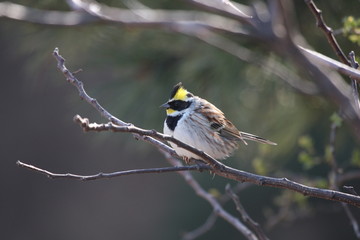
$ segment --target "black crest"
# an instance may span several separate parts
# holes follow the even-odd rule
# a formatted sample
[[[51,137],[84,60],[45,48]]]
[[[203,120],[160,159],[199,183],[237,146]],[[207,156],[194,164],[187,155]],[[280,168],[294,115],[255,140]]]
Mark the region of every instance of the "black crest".
[[[179,88],[183,86],[181,81],[180,83],[179,81],[179,83],[175,85],[171,93],[170,98],[171,99],[174,97],[177,92]]]

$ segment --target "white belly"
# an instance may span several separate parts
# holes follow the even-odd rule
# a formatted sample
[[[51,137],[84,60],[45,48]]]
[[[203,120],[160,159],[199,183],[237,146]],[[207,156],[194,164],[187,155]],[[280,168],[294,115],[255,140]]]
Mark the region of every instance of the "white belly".
[[[216,159],[223,159],[229,155],[220,150],[215,147],[211,147],[206,141],[204,135],[201,136],[202,131],[198,129],[192,129],[188,127],[184,127],[184,124],[178,124],[173,133],[167,126],[165,121],[164,126],[164,134],[170,135],[179,140],[193,147],[203,151],[210,155],[212,157]],[[176,144],[169,142],[171,146],[176,152],[179,156],[184,157],[197,159],[201,159],[200,157],[184,149],[177,146]]]

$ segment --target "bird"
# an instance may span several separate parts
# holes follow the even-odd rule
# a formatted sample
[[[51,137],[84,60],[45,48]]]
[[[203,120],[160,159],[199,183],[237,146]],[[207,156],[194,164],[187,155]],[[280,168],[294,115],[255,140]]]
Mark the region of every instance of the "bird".
[[[239,141],[247,145],[246,139],[264,144],[277,145],[276,143],[258,136],[238,130],[233,123],[226,118],[223,112],[210,102],[193,94],[186,89],[181,82],[174,86],[169,99],[166,103],[162,104],[161,107],[166,108],[166,117],[164,122],[163,133],[172,137],[182,142],[206,153],[213,158],[217,160],[222,160],[228,157],[238,148]],[[183,148],[177,146],[175,143],[169,142],[171,146],[179,156],[183,158],[188,164],[191,159],[203,160],[199,156]]]

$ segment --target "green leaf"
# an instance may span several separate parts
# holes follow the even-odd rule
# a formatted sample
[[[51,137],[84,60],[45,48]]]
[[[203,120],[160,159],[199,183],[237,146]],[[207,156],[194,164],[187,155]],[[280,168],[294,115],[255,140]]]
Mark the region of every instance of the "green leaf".
[[[311,137],[306,135],[302,136],[298,139],[298,145],[305,150],[310,153],[314,153],[313,141]]]
[[[331,122],[333,123],[338,127],[340,127],[342,124],[343,120],[337,113],[333,113],[330,118]]]
[[[316,165],[316,163],[315,158],[311,156],[308,152],[304,151],[303,151],[299,153],[298,157],[298,161],[302,164],[303,168],[307,170],[311,168],[315,165]]]
[[[213,197],[218,198],[222,195],[221,194],[219,190],[215,188],[210,188],[208,191],[208,193],[212,195]]]
[[[353,150],[351,158],[351,164],[355,166],[360,167],[360,150],[358,149],[354,149],[356,150]]]

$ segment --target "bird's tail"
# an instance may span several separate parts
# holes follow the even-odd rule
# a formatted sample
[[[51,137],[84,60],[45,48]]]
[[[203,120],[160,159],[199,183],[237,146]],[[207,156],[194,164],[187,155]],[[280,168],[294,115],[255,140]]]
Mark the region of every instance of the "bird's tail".
[[[276,145],[278,144],[271,141],[255,135],[244,132],[240,132],[240,135],[243,142],[247,145],[247,142],[244,140],[247,140],[259,142],[265,144]]]

